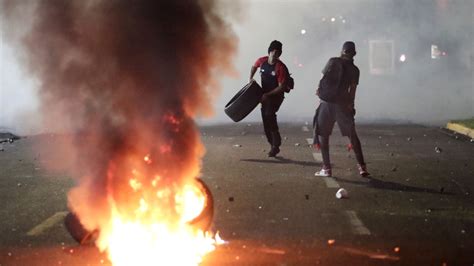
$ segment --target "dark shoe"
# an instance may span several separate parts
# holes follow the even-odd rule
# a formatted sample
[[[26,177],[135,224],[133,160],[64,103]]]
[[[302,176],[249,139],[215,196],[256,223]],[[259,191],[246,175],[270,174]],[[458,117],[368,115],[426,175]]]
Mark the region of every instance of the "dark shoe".
[[[279,147],[275,146],[272,146],[271,150],[268,152],[268,156],[271,157],[275,157],[280,151]]]

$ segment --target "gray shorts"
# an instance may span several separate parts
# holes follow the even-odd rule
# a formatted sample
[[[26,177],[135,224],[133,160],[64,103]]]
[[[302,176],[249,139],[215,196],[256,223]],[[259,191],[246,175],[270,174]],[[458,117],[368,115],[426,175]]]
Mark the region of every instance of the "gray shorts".
[[[326,137],[331,135],[335,122],[337,122],[342,135],[345,136],[350,136],[351,133],[355,126],[354,117],[354,112],[350,110],[345,106],[338,104],[334,103],[330,103],[322,101],[316,111],[315,115],[313,119],[313,123],[314,135],[316,136],[318,135]]]

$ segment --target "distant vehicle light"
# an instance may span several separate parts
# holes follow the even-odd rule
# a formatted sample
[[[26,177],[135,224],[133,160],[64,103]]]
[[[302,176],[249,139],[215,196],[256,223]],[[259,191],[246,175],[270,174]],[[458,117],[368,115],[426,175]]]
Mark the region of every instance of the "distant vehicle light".
[[[399,59],[401,63],[402,62],[405,62],[406,60],[406,55],[404,54],[402,54]]]

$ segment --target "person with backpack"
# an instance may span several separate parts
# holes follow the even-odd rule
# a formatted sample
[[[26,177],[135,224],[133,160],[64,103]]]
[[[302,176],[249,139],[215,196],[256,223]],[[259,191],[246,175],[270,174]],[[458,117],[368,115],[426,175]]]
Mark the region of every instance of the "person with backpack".
[[[354,117],[355,115],[354,102],[356,90],[359,80],[360,72],[353,59],[356,54],[355,42],[347,41],[343,45],[340,57],[330,58],[322,72],[323,76],[320,82],[316,93],[320,99],[320,104],[316,111],[313,120],[313,129],[314,133],[313,144],[314,148],[321,150],[323,162],[322,169],[314,174],[317,176],[328,177],[332,176],[331,166],[329,152],[329,136],[331,135],[335,122],[337,122],[342,135],[348,137],[350,141],[349,148],[353,148],[358,164],[359,174],[364,177],[369,176],[364,158],[360,141],[356,132]]]
[[[281,139],[276,114],[280,107],[284,99],[284,93],[293,88],[292,78],[289,76],[288,69],[284,63],[279,58],[282,53],[282,42],[275,40],[270,43],[268,50],[268,56],[265,56],[258,58],[251,68],[249,81],[254,82],[253,78],[258,68],[260,68],[261,84],[263,91],[263,95],[261,101],[261,112],[264,130],[267,140],[272,147],[268,153],[268,157],[275,157],[280,151]]]

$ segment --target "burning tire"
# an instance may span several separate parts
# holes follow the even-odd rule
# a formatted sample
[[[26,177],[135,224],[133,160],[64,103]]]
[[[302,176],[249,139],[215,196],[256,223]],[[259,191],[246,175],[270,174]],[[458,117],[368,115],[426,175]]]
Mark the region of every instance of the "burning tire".
[[[196,185],[199,189],[205,196],[205,203],[203,208],[200,214],[192,220],[188,222],[191,226],[197,229],[204,231],[208,230],[212,222],[214,212],[213,197],[211,192],[205,183],[201,179],[197,178],[195,180]],[[78,217],[75,213],[71,212],[66,215],[64,222],[67,230],[73,238],[75,240],[82,245],[93,244],[97,238],[99,234],[99,230],[95,230],[91,232],[85,229],[81,223]]]
[[[206,201],[203,209],[199,216],[198,216],[189,222],[193,227],[199,228],[204,231],[207,231],[211,225],[214,212],[213,199],[211,192],[203,180],[199,179],[196,179],[196,182],[200,189],[206,196]]]
[[[260,86],[257,82],[254,81],[244,86],[225,106],[225,112],[234,122],[238,122],[245,118],[249,113],[253,111],[260,101],[263,94],[262,88]]]

